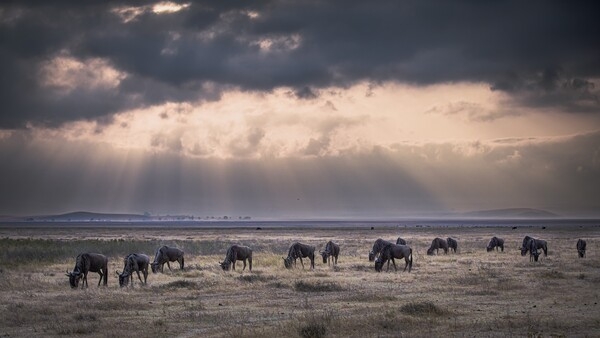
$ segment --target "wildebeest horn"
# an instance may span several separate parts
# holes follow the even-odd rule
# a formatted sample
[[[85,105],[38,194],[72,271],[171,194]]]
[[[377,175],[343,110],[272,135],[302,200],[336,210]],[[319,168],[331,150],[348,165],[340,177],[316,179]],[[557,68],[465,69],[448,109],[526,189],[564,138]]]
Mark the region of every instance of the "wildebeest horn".
[[[115,272],[118,276],[119,275],[122,273],[118,272],[118,271],[117,269]]]

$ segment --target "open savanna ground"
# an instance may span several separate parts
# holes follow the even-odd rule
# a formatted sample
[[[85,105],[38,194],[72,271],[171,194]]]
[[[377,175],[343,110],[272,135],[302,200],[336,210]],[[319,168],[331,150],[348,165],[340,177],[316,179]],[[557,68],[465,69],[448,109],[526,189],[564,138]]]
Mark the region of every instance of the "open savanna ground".
[[[304,337],[335,336],[362,337],[469,336],[500,337],[511,336],[576,337],[597,336],[600,331],[600,227],[530,227],[429,227],[297,228],[282,227],[209,229],[199,228],[32,228],[0,227],[0,336],[60,336],[73,334],[87,336],[173,336],[188,337],[211,336],[260,337],[265,336]],[[179,270],[177,263],[171,264],[173,271],[149,275],[147,286],[141,287],[136,276],[134,288],[119,288],[115,271],[123,268],[123,257],[132,251],[151,255],[161,245],[177,246],[185,251],[185,270]],[[400,236],[413,248],[414,261],[412,273],[403,272],[404,261],[397,260],[399,271],[377,273],[366,256],[377,237],[393,241]],[[292,242],[299,241],[322,249],[329,239],[342,247],[338,265],[330,268],[318,256],[314,272],[305,259],[305,269],[285,270],[282,259]],[[88,289],[70,289],[65,272],[74,268],[76,254],[85,251],[103,253],[109,257],[109,287],[97,287],[98,275],[90,272]],[[236,271],[224,272],[217,263],[224,259],[226,248],[236,242],[254,249],[253,270],[241,272],[242,264],[238,261]],[[549,255],[534,263],[519,254],[518,249],[525,234],[548,240]],[[459,253],[427,257],[426,251],[434,237],[453,237],[459,241]],[[505,238],[505,252],[486,252],[485,246],[493,235]],[[587,239],[587,258],[578,259],[575,247],[578,238]]]

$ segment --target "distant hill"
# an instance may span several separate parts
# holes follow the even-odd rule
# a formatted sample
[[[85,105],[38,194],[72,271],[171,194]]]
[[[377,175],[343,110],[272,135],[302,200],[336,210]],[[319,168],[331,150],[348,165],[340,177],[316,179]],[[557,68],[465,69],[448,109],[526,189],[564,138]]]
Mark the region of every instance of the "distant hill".
[[[513,218],[517,219],[522,218],[555,218],[560,216],[554,213],[544,210],[529,208],[508,208],[506,209],[502,209],[484,210],[468,212],[460,214],[462,216],[476,218]]]
[[[145,215],[137,214],[117,214],[99,213],[79,211],[78,212],[74,212],[56,215],[52,215],[38,216],[28,217],[27,220],[44,221],[130,221],[147,220],[151,217]]]

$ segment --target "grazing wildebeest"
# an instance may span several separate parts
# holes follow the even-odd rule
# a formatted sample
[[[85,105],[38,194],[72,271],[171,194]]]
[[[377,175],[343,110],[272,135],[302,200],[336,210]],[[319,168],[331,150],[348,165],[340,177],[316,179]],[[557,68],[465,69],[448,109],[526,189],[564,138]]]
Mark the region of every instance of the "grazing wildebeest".
[[[391,260],[396,272],[397,269],[394,258],[399,258],[397,259],[405,258],[405,267],[403,271],[406,271],[407,266],[410,272],[412,268],[413,257],[412,259],[412,250],[408,245],[387,244],[381,251],[380,255],[375,261],[375,271],[380,272],[384,264],[387,260],[387,271],[389,271],[389,264]]]
[[[331,261],[333,261],[333,263],[334,267],[337,263],[338,256],[340,251],[339,245],[331,241],[329,241],[326,245],[324,251],[320,251],[320,253],[323,259],[323,263],[328,263],[328,267],[329,266]]]
[[[580,258],[584,258],[586,254],[586,241],[582,239],[579,239],[577,242],[577,248],[578,254]]]
[[[504,240],[495,236],[493,237],[492,237],[486,248],[487,252],[489,252],[495,249],[496,249],[496,252],[499,246],[501,250],[503,253],[504,247]]]
[[[243,271],[246,267],[246,260],[248,260],[249,266],[249,271],[252,271],[252,253],[253,253],[252,249],[246,246],[236,245],[231,245],[227,251],[224,261],[220,264],[223,270],[228,271],[231,266],[234,271],[235,269],[235,265],[237,260],[242,260],[243,264]]]
[[[124,267],[122,272],[120,273],[116,271],[119,279],[119,283],[120,287],[128,286],[130,279],[132,288],[134,284],[133,279],[131,276],[133,272],[137,273],[138,278],[142,284],[147,284],[148,268],[150,263],[148,255],[137,253],[132,253],[124,258]],[[141,270],[144,276],[144,280],[142,281],[140,274]]]
[[[100,276],[98,287],[103,280],[103,285],[107,286],[108,268],[107,270],[108,262],[107,257],[101,254],[95,253],[80,253],[76,259],[76,264],[72,272],[67,272],[67,276],[69,277],[69,281],[72,288],[77,288],[80,280],[83,278],[82,288],[84,287],[88,287],[87,276],[88,272],[97,272]]]
[[[458,244],[456,240],[452,238],[448,237],[447,240],[448,247],[455,253],[457,252]]]
[[[173,262],[175,261],[179,262],[180,269],[184,269],[184,253],[181,249],[165,246],[161,246],[157,251],[155,255],[154,261],[151,265],[152,271],[153,273],[157,273],[158,271],[163,272],[164,264],[166,263],[169,269],[171,270],[169,262]]]
[[[304,270],[304,267],[302,258],[308,257],[311,262],[311,269],[314,269],[314,260],[315,254],[314,256],[315,247],[297,242],[296,242],[290,246],[287,257],[283,258],[284,262],[284,266],[289,269],[292,268],[292,262],[295,268],[297,259],[299,258]]]
[[[529,236],[525,236],[523,240],[522,246],[521,249],[521,256],[525,256],[530,249],[530,242],[535,238]],[[545,240],[535,239],[535,243],[538,250],[542,249],[544,253],[544,256],[547,256],[547,243]]]
[[[539,241],[533,238],[532,238],[528,241],[529,250],[530,254],[530,262],[532,261],[537,262],[539,257],[539,253],[537,243],[535,242]]]
[[[402,239],[404,238],[398,237],[396,243],[398,245],[407,245],[407,244],[406,240]]]
[[[448,245],[447,241],[441,238],[436,237],[432,242],[431,246],[430,247],[427,251],[427,255],[433,255],[433,251],[435,250],[437,255],[438,253],[439,255],[439,250],[441,247],[446,255],[448,252]]]
[[[380,254],[381,250],[388,244],[394,244],[392,243],[384,240],[380,238],[375,241],[371,251],[369,253],[369,261],[374,261],[376,257]]]

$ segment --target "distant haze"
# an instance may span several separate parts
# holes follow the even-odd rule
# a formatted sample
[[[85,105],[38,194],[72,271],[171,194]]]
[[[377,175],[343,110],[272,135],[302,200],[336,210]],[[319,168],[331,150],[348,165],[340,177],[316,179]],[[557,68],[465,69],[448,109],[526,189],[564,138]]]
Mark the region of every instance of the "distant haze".
[[[593,2],[529,1],[458,3],[443,1],[241,1],[148,2],[128,1],[65,1],[56,2],[22,1],[0,3],[0,215],[53,215],[81,210],[104,213],[307,218],[423,217],[464,214],[484,210],[530,208],[569,217],[600,216],[600,51],[598,47],[600,5]]]

